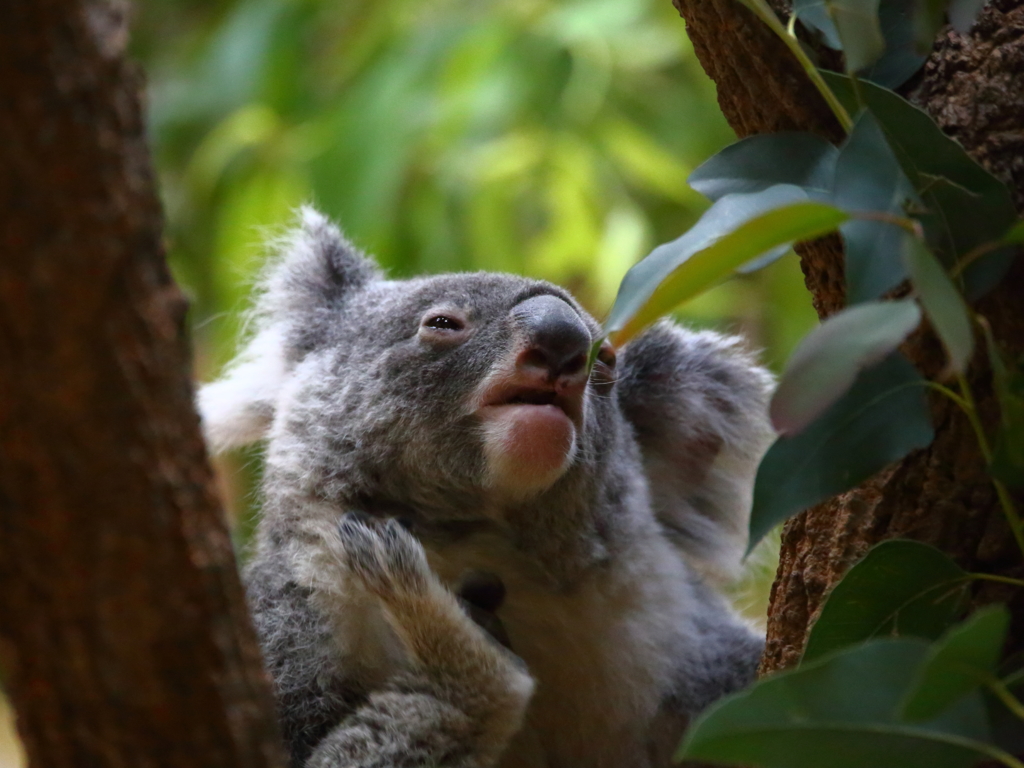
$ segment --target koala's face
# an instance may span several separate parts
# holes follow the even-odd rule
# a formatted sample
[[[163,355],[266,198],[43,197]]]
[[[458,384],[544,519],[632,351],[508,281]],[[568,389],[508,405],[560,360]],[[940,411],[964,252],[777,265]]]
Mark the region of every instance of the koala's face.
[[[567,293],[554,285],[509,275],[485,273],[448,275],[400,281],[385,280],[373,263],[354,250],[323,217],[308,209],[301,225],[284,245],[284,255],[267,274],[257,302],[256,334],[225,377],[200,391],[200,405],[207,435],[214,451],[268,437],[268,490],[288,489],[353,505],[398,505],[448,515],[476,516],[538,494],[564,478],[583,456],[592,463],[609,422],[611,366],[615,363],[608,348],[589,377],[586,360],[599,328]]]
[[[443,275],[407,281],[371,281],[334,312],[323,312],[296,333],[311,349],[295,369],[294,382],[277,411],[284,449],[294,453],[296,444],[307,444],[314,455],[302,461],[336,463],[321,470],[328,477],[344,472],[392,500],[428,507],[458,506],[462,497],[496,503],[519,500],[549,488],[565,474],[580,452],[595,390],[609,385],[614,360],[607,348],[590,377],[586,359],[599,328],[566,292],[553,285],[503,274]]]

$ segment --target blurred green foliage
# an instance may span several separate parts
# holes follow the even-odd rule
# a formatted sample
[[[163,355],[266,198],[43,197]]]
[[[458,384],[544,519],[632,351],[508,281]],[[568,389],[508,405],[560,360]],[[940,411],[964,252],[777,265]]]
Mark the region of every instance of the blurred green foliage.
[[[193,298],[200,377],[209,376],[229,357],[240,329],[238,319],[267,237],[287,226],[292,208],[312,200],[395,275],[479,268],[537,275],[570,287],[598,316],[608,310],[624,271],[656,244],[679,236],[707,205],[685,182],[692,168],[733,139],[685,35],[685,26],[667,0],[498,0],[484,4],[462,0],[352,0],[344,4],[315,0],[149,0],[138,8],[134,45],[148,72],[150,125],[167,214],[170,257],[177,276]],[[703,325],[742,324],[776,364],[814,317],[792,262],[765,276],[731,283],[682,310]]]
[[[192,297],[198,377],[210,379],[230,356],[240,333],[248,289],[265,253],[261,244],[288,225],[294,207],[310,200],[342,225],[351,238],[397,276],[426,272],[486,269],[528,274],[566,285],[599,317],[605,316],[626,270],[657,244],[675,238],[695,221],[708,203],[685,183],[690,170],[734,139],[716,104],[714,90],[694,56],[683,23],[667,0],[348,0],[149,0],[138,6],[133,45],[148,74],[150,127],[168,222],[168,250],[175,275]],[[696,324],[743,330],[776,369],[815,319],[795,259],[788,258],[755,275],[731,281],[686,305],[678,314]],[[229,506],[239,510],[251,481],[229,472]],[[258,465],[254,452],[237,461]]]

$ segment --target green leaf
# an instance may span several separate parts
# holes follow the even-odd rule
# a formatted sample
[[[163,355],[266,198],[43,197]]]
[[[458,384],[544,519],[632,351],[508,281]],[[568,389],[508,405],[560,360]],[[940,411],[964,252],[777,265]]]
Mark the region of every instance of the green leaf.
[[[727,195],[717,201],[688,232],[676,240],[660,246],[628,272],[621,285],[615,303],[605,324],[605,332],[612,336],[615,344],[625,343],[653,321],[727,276],[739,267],[773,249],[787,246],[796,241],[814,238],[833,230],[848,218],[845,213],[831,206],[807,200],[807,194],[793,185],[777,185],[757,193]]]
[[[804,188],[812,198],[822,199],[831,195],[838,149],[825,139],[810,133],[783,132],[750,136],[727,147],[700,165],[688,178],[689,186],[715,202],[726,194],[758,192],[778,184],[789,184]]]
[[[848,390],[862,369],[874,365],[891,353],[920,324],[921,312],[913,300],[870,302],[849,308],[830,317],[804,339],[793,353],[771,402],[770,413],[773,426],[780,434],[791,435],[801,431]]]
[[[891,462],[901,458],[914,449],[927,446],[933,437],[922,378],[899,353],[894,353],[880,364],[862,372],[848,392],[818,419],[798,435],[779,437],[763,458],[756,477],[749,538],[751,548],[773,527],[790,516],[831,496],[854,487]]]
[[[929,651],[905,700],[903,716],[909,720],[927,720],[935,717],[957,700],[981,687],[986,680],[994,676],[1009,626],[1010,616],[1005,606],[997,605],[980,609],[966,621],[950,629]]]
[[[888,89],[862,82],[860,88],[867,107],[877,119],[905,173],[921,197],[927,212],[922,218],[930,245],[947,267],[979,245],[999,240],[1018,217],[1007,187],[972,159],[956,141],[944,134],[928,115]],[[1012,260],[1012,252],[995,251],[973,264],[964,272],[965,294],[972,300],[998,284]],[[823,78],[847,109],[856,110],[858,102],[848,76],[822,71]]]
[[[876,62],[859,73],[859,77],[868,79],[884,87],[895,88],[902,84],[922,66],[926,58],[925,51],[919,51],[915,44],[916,17],[913,12],[916,5],[915,0],[881,0],[878,9],[878,21],[880,30],[885,42],[885,51]],[[839,50],[843,48],[839,34],[828,13],[825,0],[796,0],[793,5],[793,11],[804,25],[820,32],[829,47]]]
[[[879,22],[886,44],[885,53],[873,65],[859,73],[860,77],[887,88],[894,89],[899,87],[919,70],[927,58],[927,51],[919,52],[915,44],[914,10],[918,0],[882,0],[879,9]]]
[[[677,758],[776,768],[948,768],[966,768],[995,750],[985,742],[988,736],[983,704],[977,694],[964,698],[937,717],[923,722],[908,722],[901,718],[901,702],[926,654],[928,645],[921,641],[909,639],[876,640],[822,660],[759,681],[752,688],[724,699],[700,716],[687,733]]]
[[[1021,220],[1012,225],[1003,238],[1003,242],[1010,244],[1024,244],[1024,220]]]
[[[973,352],[974,338],[970,318],[966,304],[942,266],[922,242],[917,237],[907,234],[903,239],[903,256],[915,291],[936,333],[942,342],[950,361],[950,367],[959,374],[965,371]]]
[[[955,620],[965,601],[969,584],[969,576],[945,554],[932,546],[910,540],[896,539],[879,543],[851,568],[830,593],[817,620],[811,629],[803,658],[807,662],[851,645],[880,636],[910,636],[936,640]]]
[[[834,23],[830,16],[824,0],[795,0],[792,4],[792,12],[805,27],[818,31],[822,36],[823,42],[829,47],[835,50],[842,50],[842,41]]]
[[[925,55],[930,52],[936,36],[938,32],[945,23],[947,0],[919,0],[915,5],[913,18],[914,40],[916,51]]]
[[[1008,364],[997,345],[987,324],[982,324],[986,341],[987,351],[993,375],[993,385],[1000,408],[1000,424],[990,470],[994,476],[1012,488],[1024,488],[1024,373],[1015,366]]]
[[[912,186],[903,172],[878,123],[870,113],[865,112],[857,119],[853,130],[840,150],[836,168],[833,203],[846,211],[870,211],[896,217],[905,217],[905,203],[917,197]],[[904,230],[897,225],[883,221],[853,218],[841,227],[846,249],[847,301],[853,304],[877,298],[900,283],[906,276],[906,269],[899,255]]]
[[[885,50],[885,42],[879,22],[879,0],[825,0],[826,7],[836,27],[844,51],[846,71],[856,72],[868,67],[881,57]]]

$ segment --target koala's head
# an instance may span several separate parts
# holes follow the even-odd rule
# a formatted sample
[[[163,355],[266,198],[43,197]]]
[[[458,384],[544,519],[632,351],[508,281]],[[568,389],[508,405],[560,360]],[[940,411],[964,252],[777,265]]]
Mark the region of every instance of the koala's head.
[[[283,257],[269,269],[257,304],[255,336],[224,378],[202,389],[200,405],[208,438],[215,451],[267,437],[269,469],[301,491],[351,503],[361,498],[457,515],[463,508],[474,515],[542,493],[567,476],[584,460],[592,465],[605,450],[617,413],[608,396],[615,360],[606,346],[592,372],[587,371],[588,354],[600,329],[567,292],[549,283],[508,275],[484,273],[444,275],[400,281],[387,280],[320,215],[306,209],[301,226],[282,248]]]
[[[587,357],[600,328],[566,291],[548,283],[504,274],[458,274],[390,281],[318,213],[305,209],[301,224],[281,246],[281,256],[270,265],[257,297],[252,339],[222,379],[201,389],[199,402],[208,441],[215,451],[267,438],[267,494],[280,499],[295,495],[385,514],[415,513],[438,521],[503,517],[514,521],[520,536],[551,534],[578,540],[584,527],[602,541],[634,516],[653,518],[692,561],[706,564],[708,572],[728,574],[744,552],[753,476],[770,434],[765,406],[772,382],[736,339],[661,322],[621,349],[619,359],[605,346],[588,376]]]

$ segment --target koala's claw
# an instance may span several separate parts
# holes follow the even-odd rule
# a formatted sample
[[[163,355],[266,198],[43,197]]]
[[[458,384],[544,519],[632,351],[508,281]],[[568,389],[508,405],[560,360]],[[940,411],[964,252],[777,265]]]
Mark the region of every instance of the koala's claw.
[[[365,517],[346,513],[339,521],[338,529],[348,565],[353,574],[360,578],[369,590],[383,597],[400,592],[421,592],[426,589],[431,575],[422,546],[396,520],[389,520],[381,524],[370,523]]]

